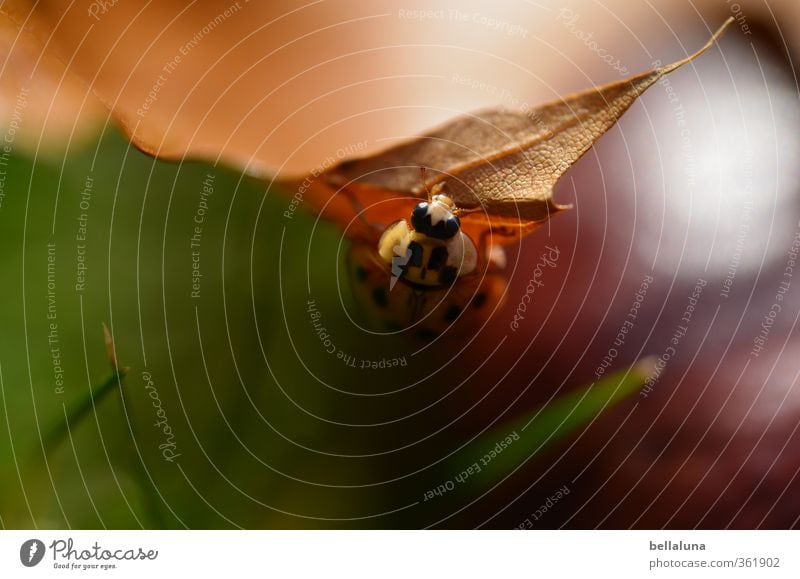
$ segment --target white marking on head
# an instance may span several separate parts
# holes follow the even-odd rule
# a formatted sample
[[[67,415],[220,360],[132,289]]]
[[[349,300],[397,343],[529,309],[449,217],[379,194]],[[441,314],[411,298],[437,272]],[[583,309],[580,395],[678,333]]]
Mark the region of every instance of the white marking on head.
[[[423,204],[428,206],[427,214],[431,216],[431,222],[434,226],[441,221],[445,220],[453,216],[454,205],[451,199],[444,195],[434,195],[430,204]]]

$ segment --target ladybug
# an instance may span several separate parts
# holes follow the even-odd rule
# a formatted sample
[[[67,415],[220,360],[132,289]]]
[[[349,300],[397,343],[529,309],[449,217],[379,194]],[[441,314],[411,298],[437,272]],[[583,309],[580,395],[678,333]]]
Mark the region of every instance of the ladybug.
[[[421,202],[414,207],[410,221],[400,220],[390,225],[382,235],[378,244],[378,254],[391,269],[392,277],[391,286],[401,277],[410,282],[425,286],[451,285],[458,277],[474,272],[477,262],[477,251],[473,242],[462,232],[454,203],[449,197],[436,193],[429,202]]]
[[[493,312],[503,299],[506,287],[505,277],[496,272],[464,274],[449,284],[430,285],[417,284],[404,276],[394,277],[374,248],[361,244],[354,244],[348,253],[347,266],[353,294],[364,310],[367,318],[378,331],[393,333],[409,331],[419,338],[432,340],[447,331],[466,330],[482,323]]]
[[[499,246],[482,259],[474,241],[462,231],[459,210],[451,198],[440,192],[442,187],[434,187],[427,200],[415,204],[408,219],[396,220],[387,226],[374,246],[367,243],[354,243],[349,252],[347,266],[354,294],[377,329],[389,333],[410,330],[421,339],[432,339],[449,330],[470,328],[485,320],[501,301],[507,284],[499,271],[504,265],[504,254]]]

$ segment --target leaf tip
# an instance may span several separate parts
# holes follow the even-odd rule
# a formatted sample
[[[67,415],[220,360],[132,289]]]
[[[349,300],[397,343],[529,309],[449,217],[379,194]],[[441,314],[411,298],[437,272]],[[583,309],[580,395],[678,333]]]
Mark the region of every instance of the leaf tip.
[[[659,69],[661,74],[666,74],[697,58],[714,45],[724,33],[734,20],[733,16],[729,16],[717,30],[712,35],[706,43],[702,47],[692,54],[685,58]]]
[[[707,42],[697,53],[697,55],[701,53],[717,42],[727,29],[734,21],[734,16],[728,16],[728,17],[717,30],[713,33],[711,37]]]
[[[654,377],[656,370],[656,366],[658,359],[656,356],[647,356],[637,361],[632,367],[632,371],[637,374],[642,381],[646,381]]]
[[[117,372],[119,371],[118,363],[114,343],[110,331],[106,324],[102,322],[103,331],[104,337],[104,341],[106,349],[108,359],[114,371]]]
[[[550,199],[549,209],[553,215],[554,215],[566,210],[570,210],[574,208],[574,203],[560,204]]]

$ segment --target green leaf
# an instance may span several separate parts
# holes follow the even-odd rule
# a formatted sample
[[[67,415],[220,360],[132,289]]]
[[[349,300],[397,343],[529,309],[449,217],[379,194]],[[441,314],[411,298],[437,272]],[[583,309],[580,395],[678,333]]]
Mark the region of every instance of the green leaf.
[[[44,437],[44,447],[48,453],[55,449],[62,441],[66,440],[69,431],[74,430],[89,413],[118,385],[122,388],[127,369],[118,369],[113,373],[98,387],[89,392],[84,398],[80,399],[67,411],[65,419],[56,423]]]

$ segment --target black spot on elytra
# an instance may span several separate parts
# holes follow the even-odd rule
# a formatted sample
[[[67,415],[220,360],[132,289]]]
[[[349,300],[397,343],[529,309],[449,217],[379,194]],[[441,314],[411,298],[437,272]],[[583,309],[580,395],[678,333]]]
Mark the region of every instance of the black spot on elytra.
[[[420,267],[422,266],[423,248],[417,241],[413,241],[408,244],[408,249],[411,253],[408,261],[406,266]]]
[[[452,322],[456,320],[462,311],[460,307],[456,305],[450,305],[444,315],[444,320],[448,322]]]
[[[446,247],[442,246],[438,246],[432,249],[427,265],[428,269],[434,270],[438,270],[446,264],[448,256],[448,251]]]
[[[355,268],[355,274],[357,281],[362,282],[366,280],[368,272],[367,271],[363,266],[359,265]]]
[[[477,294],[476,294],[472,301],[473,307],[477,309],[481,308],[487,301],[487,295],[482,292]]]
[[[374,289],[372,293],[372,299],[379,307],[386,308],[388,304],[388,296],[386,290],[383,286],[379,286]]]
[[[444,285],[447,285],[453,283],[457,277],[458,273],[458,269],[452,266],[445,266],[440,270],[439,275],[439,282]]]
[[[417,337],[424,340],[431,340],[439,336],[439,333],[429,328],[425,328],[423,327],[416,332]]]

